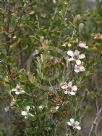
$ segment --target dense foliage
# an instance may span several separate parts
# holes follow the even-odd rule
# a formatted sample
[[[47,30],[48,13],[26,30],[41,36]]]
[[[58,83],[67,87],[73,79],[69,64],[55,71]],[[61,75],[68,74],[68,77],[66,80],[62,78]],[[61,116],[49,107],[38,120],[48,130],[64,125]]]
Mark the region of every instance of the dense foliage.
[[[99,130],[99,123],[101,122],[102,106],[102,73],[102,45],[102,14],[101,1],[97,1],[97,6],[86,10],[84,9],[82,1],[78,3],[68,0],[0,0],[0,113],[1,111],[0,118],[1,122],[0,127],[0,136],[72,136],[101,136]],[[95,114],[94,118],[92,119],[90,114],[88,113]]]

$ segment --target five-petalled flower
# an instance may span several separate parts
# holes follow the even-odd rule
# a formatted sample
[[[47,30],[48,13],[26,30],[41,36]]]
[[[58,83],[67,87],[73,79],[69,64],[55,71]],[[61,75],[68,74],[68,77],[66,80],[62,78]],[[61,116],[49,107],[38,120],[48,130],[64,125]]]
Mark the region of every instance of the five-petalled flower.
[[[67,54],[70,58],[67,60],[71,61],[75,61],[77,65],[80,65],[81,63],[81,59],[84,59],[85,58],[85,54],[79,54],[81,53],[77,50],[74,51],[74,52],[70,50],[66,52],[68,53]]]
[[[67,123],[68,125],[74,129],[81,130],[80,124],[77,120],[76,122],[72,117]]]
[[[75,95],[77,90],[77,86],[76,85],[72,85],[72,82],[71,81],[67,83],[65,81],[65,84],[60,87],[64,90],[64,94],[66,94]]]
[[[26,92],[21,88],[21,86],[17,84],[16,87],[11,90],[13,93],[14,91],[16,95],[18,95]]]
[[[25,110],[21,112],[21,115],[24,116],[25,120],[26,118],[27,120],[28,116],[32,116],[33,118],[34,115],[30,113],[31,106],[30,108],[30,106],[26,106]]]
[[[74,71],[77,73],[85,71],[85,68],[82,64],[78,65],[75,64]]]

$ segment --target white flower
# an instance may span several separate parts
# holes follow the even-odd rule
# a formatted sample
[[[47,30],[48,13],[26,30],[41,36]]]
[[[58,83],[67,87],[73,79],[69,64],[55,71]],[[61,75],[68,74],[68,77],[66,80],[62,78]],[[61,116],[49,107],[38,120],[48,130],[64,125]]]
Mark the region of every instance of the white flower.
[[[16,35],[15,35],[11,38],[16,39]]]
[[[77,74],[78,73],[84,71],[85,71],[85,67],[82,65],[75,65],[74,70]]]
[[[27,116],[28,114],[28,112],[26,111],[22,111],[21,114],[23,116]]]
[[[81,64],[81,60],[79,59],[84,59],[85,58],[85,54],[79,54],[81,53],[77,50],[74,51],[74,52],[70,50],[68,52],[67,50],[67,55],[71,57],[67,60],[71,61],[75,61],[77,65],[80,65]]]
[[[30,106],[26,106],[25,110],[21,112],[21,115],[24,116],[25,120],[26,118],[27,120],[28,116],[32,116],[33,118],[34,115],[30,113],[29,109],[30,110],[31,109]]]
[[[40,104],[39,109],[43,109],[43,106],[41,105]]]
[[[10,107],[8,106],[4,108],[4,111],[7,112],[10,110]]]
[[[77,90],[77,86],[75,85],[73,86],[71,81],[68,83],[66,83],[60,87],[63,89],[64,89],[64,93],[66,94],[75,95]]]
[[[78,46],[82,48],[86,48],[87,50],[88,47],[88,45],[87,47],[85,42],[79,42]]]
[[[12,89],[12,92],[15,92],[16,95],[18,95],[26,92],[20,87],[21,86],[17,84],[15,88]]]
[[[72,118],[66,123],[70,126],[74,128],[72,129],[76,129],[81,130],[80,123],[77,121],[76,121]]]
[[[50,113],[56,113],[58,111],[59,107],[60,106],[53,107],[55,106],[51,107],[50,111],[52,112]]]
[[[25,116],[29,115],[30,106],[26,106],[25,110],[20,113],[22,114],[20,115]]]

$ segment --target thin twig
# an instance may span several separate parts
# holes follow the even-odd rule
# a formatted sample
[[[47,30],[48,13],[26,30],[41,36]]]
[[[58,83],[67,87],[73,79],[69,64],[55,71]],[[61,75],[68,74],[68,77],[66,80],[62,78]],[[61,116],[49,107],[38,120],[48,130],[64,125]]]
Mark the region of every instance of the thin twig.
[[[94,130],[96,130],[96,126],[97,127],[99,122],[101,118],[102,108],[99,109],[101,110],[98,110],[95,118],[93,122],[90,130],[88,136],[91,136],[92,135]]]

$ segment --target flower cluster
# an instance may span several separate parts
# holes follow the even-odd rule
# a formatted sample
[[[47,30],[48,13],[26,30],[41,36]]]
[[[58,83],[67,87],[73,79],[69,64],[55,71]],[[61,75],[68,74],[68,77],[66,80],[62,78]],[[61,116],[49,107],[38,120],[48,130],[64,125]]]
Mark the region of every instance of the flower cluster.
[[[79,54],[81,53],[77,50],[73,51],[69,50],[68,52],[67,50],[67,54],[70,58],[67,59],[70,61],[74,61],[75,63],[74,71],[77,73],[82,72],[80,71],[85,71],[85,69],[81,60],[83,60],[85,58],[85,54]]]
[[[68,57],[69,56],[68,60],[70,61],[68,62],[74,62],[74,72],[78,73],[84,71],[85,71],[85,67],[83,65],[83,61],[81,61],[85,58],[85,54],[81,53],[80,52],[79,50],[71,51],[73,50],[68,50],[67,53]],[[65,82],[61,87],[64,91],[64,94],[75,95],[77,91],[77,89],[78,89],[76,85],[73,85],[72,81],[67,82],[69,83]],[[76,122],[72,117],[67,123],[68,125],[74,129],[81,130],[80,124],[77,120]],[[79,42],[78,47],[86,49],[88,48],[88,45],[87,47],[85,42]]]
[[[85,67],[83,66],[83,62],[81,61],[85,58],[85,54],[82,53],[81,55],[80,51],[76,50],[75,51],[69,50],[67,52],[68,57],[69,56],[68,60],[74,62],[75,62],[74,71],[77,73],[84,71],[85,71]],[[87,47],[85,42],[79,42],[78,47],[87,49],[88,47],[88,45]]]

